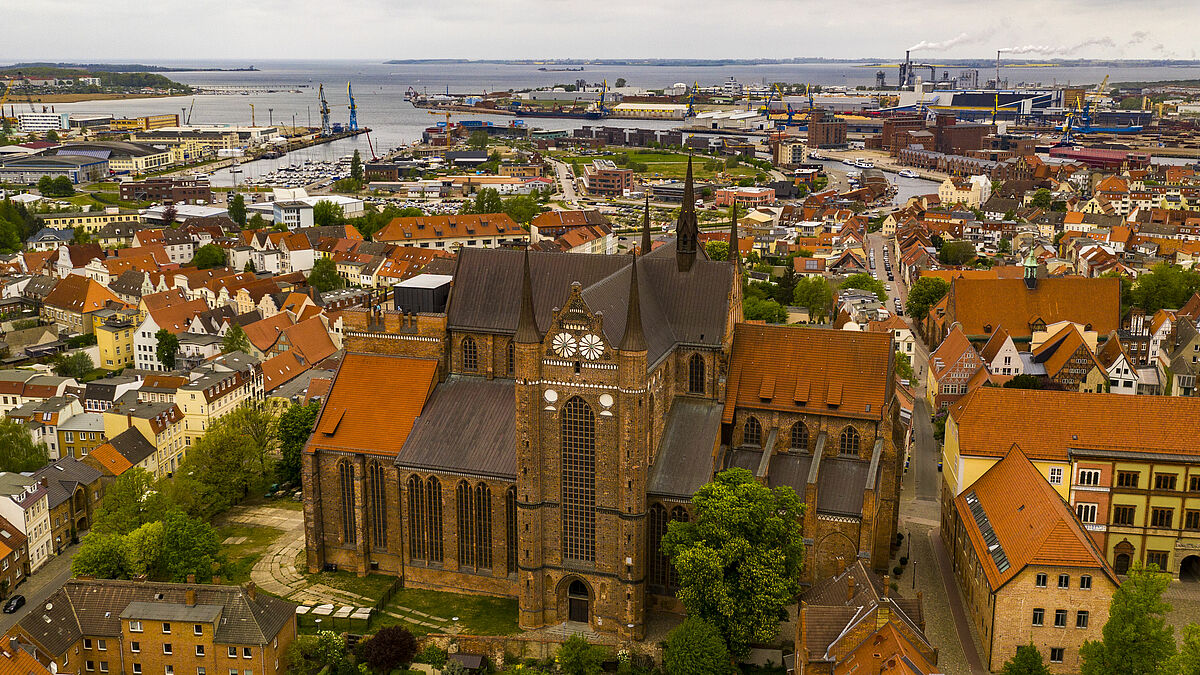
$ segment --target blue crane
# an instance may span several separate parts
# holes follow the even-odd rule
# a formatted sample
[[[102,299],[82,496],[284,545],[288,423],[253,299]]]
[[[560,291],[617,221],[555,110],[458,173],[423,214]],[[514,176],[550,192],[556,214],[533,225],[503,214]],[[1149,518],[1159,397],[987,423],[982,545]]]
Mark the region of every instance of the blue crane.
[[[358,126],[356,112],[356,107],[355,100],[352,93],[352,87],[349,81],[347,87],[349,102],[349,116],[348,129],[351,131],[358,131]]]

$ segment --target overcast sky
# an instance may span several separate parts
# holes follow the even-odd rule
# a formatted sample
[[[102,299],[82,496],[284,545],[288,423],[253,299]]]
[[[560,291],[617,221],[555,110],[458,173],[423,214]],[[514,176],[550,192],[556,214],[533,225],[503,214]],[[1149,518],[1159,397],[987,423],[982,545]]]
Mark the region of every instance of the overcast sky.
[[[0,62],[35,60],[78,61],[225,59],[587,58],[650,57],[669,58],[894,57],[909,46],[932,43],[914,53],[925,58],[993,58],[997,49],[1014,47],[1022,58],[1197,58],[1194,35],[1200,15],[1198,0],[861,0],[857,2],[818,0],[337,0],[1,0],[0,14],[8,28],[0,45]]]

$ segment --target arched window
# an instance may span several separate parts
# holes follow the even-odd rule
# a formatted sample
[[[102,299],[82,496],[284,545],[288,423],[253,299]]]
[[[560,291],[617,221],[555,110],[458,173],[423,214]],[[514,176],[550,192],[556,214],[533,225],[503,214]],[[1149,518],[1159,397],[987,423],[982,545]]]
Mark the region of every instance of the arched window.
[[[484,483],[480,483],[475,486],[474,492],[473,515],[473,523],[475,531],[474,541],[476,549],[475,556],[475,563],[478,568],[490,569],[492,565],[492,508],[490,487]]]
[[[677,573],[669,559],[661,550],[661,539],[665,536],[671,521],[688,522],[689,518],[687,511],[681,506],[677,506],[672,509],[669,516],[665,508],[660,503],[655,503],[650,507],[648,528],[649,540],[649,584],[661,591],[673,590],[678,588],[678,578]]]
[[[475,341],[472,337],[468,336],[463,338],[461,343],[462,353],[462,366],[464,371],[477,371],[479,358],[478,355],[478,349]]]
[[[366,487],[369,545],[374,548],[384,549],[387,544],[387,517],[386,500],[384,488],[385,481],[384,468],[379,462],[373,461],[368,465]]]
[[[471,503],[471,486],[465,481],[461,481],[456,488],[458,533],[457,540],[458,560],[459,566],[475,567],[475,544],[476,530],[473,523]]]
[[[563,504],[562,526],[563,536],[563,554],[568,560],[595,562],[595,480],[596,458],[596,429],[595,416],[590,406],[580,398],[573,397],[563,405],[561,416],[562,500]]]
[[[802,422],[798,421],[792,425],[791,431],[790,448],[794,450],[798,450],[807,451],[809,447],[809,434],[807,426]]]
[[[860,447],[860,434],[854,427],[848,426],[841,432],[839,446],[839,453],[845,455],[858,455]]]
[[[762,442],[762,427],[756,417],[750,416],[746,421],[744,426],[743,445],[756,446],[761,446]]]
[[[706,389],[705,366],[704,358],[699,353],[693,353],[689,359],[688,378],[688,391],[692,394],[704,394]]]
[[[355,490],[354,479],[354,470],[349,461],[344,460],[338,463],[339,481],[342,512],[343,544],[357,544],[356,529]]]
[[[509,375],[515,374],[515,351],[514,342],[510,340],[507,345],[507,371]]]
[[[409,545],[411,559],[432,563],[442,563],[442,524],[441,491],[440,483],[436,477],[431,477],[424,481],[414,475],[408,479]]]
[[[505,504],[506,518],[506,541],[507,545],[506,556],[506,566],[507,574],[515,574],[517,570],[518,551],[517,530],[516,493],[515,487],[510,487],[506,492]]]

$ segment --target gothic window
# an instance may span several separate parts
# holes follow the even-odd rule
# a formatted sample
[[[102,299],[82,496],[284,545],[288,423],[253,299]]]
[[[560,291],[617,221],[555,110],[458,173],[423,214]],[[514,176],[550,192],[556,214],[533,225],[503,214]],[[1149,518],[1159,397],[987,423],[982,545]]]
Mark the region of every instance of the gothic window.
[[[414,475],[408,479],[409,543],[410,558],[431,563],[440,563],[442,559],[442,519],[440,482],[434,476],[424,481]]]
[[[799,422],[794,423],[791,429],[791,436],[790,447],[794,450],[798,450],[807,451],[809,447],[809,434],[807,426],[803,422]]]
[[[506,569],[508,574],[515,574],[517,570],[518,549],[517,532],[516,493],[515,487],[510,487],[506,493],[505,505],[506,517],[506,538],[507,542],[506,559]]]
[[[596,458],[596,427],[595,416],[590,406],[580,398],[574,396],[562,407],[561,422],[563,529],[563,555],[569,560],[595,562],[595,480]]]
[[[860,434],[854,427],[848,426],[842,431],[840,436],[839,453],[845,455],[858,455],[860,447]]]
[[[515,372],[515,350],[514,343],[510,340],[507,345],[507,371],[509,375],[513,375]]]
[[[463,338],[461,343],[462,353],[462,366],[464,371],[477,371],[479,358],[478,353],[478,349],[475,341],[472,337],[468,336]]]
[[[473,523],[475,531],[474,541],[476,548],[475,556],[476,567],[490,569],[492,565],[492,507],[490,487],[483,483],[479,483],[474,488]]]
[[[694,394],[705,394],[705,362],[703,358],[700,354],[696,353],[691,356],[689,360],[688,379],[688,392]]]
[[[457,511],[458,533],[457,539],[458,557],[459,566],[475,567],[475,547],[474,542],[476,531],[473,523],[471,503],[472,495],[471,487],[465,480],[458,484],[456,491],[457,501]]]
[[[386,501],[384,487],[384,467],[375,461],[368,465],[366,486],[369,544],[375,548],[385,548],[387,544],[386,538],[387,518]]]
[[[750,416],[745,423],[744,428],[743,445],[754,446],[761,446],[762,442],[762,427],[756,417]]]
[[[357,544],[355,500],[354,470],[349,461],[342,460],[338,465],[340,491],[341,495],[343,539],[343,544]]]
[[[669,516],[665,508],[660,503],[656,503],[650,507],[649,516],[649,585],[662,590],[672,590],[678,588],[678,578],[677,573],[669,559],[661,550],[661,541],[668,531],[669,523],[673,521],[688,522],[689,518],[687,511],[681,506],[677,506],[672,509]]]

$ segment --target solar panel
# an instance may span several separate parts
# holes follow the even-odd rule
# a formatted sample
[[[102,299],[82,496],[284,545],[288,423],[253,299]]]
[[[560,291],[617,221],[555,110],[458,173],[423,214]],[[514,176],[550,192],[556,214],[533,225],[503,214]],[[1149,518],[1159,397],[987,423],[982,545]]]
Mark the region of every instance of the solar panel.
[[[1009,569],[1011,565],[976,494],[972,491],[964,497],[970,509],[973,517],[998,571],[1002,573]]]

